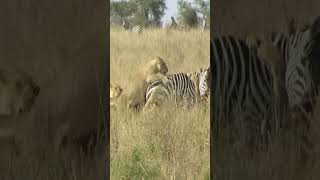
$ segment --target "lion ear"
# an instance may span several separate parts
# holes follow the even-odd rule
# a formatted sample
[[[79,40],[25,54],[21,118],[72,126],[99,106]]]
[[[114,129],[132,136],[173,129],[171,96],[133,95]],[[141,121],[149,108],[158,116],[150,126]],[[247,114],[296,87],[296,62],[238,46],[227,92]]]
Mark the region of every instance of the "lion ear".
[[[161,64],[162,60],[158,55],[156,58],[156,60],[157,64]]]

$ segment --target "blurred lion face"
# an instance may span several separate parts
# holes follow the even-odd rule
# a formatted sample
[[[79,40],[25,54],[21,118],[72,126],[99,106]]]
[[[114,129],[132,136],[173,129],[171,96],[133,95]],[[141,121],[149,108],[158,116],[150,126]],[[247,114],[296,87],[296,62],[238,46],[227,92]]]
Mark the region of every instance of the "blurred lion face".
[[[40,90],[39,86],[35,83],[31,77],[25,73],[16,71],[0,70],[0,115],[14,116],[19,115],[25,112],[29,112],[39,94]]]

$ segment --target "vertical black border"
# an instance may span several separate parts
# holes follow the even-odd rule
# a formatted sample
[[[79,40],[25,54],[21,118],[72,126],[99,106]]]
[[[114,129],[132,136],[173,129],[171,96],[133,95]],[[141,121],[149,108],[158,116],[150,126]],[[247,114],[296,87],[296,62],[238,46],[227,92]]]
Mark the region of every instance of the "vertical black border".
[[[108,94],[110,94],[110,89],[107,87],[110,87],[110,20],[109,22],[110,16],[110,0],[104,0],[106,5],[104,11],[105,9],[105,26],[106,24],[104,31],[105,31],[107,35],[106,44],[106,58],[107,64],[106,87],[106,93],[103,94],[105,95],[104,102],[107,104],[103,107],[107,107],[105,109],[105,114],[106,130],[106,141],[107,145],[106,152],[107,155],[106,160],[107,158],[106,167],[106,178],[104,178],[110,180],[110,100]]]
[[[210,94],[210,179],[212,180],[216,180],[215,167],[215,146],[216,146],[213,140],[214,121],[213,114],[213,90],[212,86],[213,82],[211,82]],[[213,31],[214,27],[213,26],[214,2],[214,0],[210,0],[210,68],[212,68],[213,63],[212,62],[212,49]],[[211,76],[213,76],[213,71],[211,70]],[[213,80],[213,77],[210,77],[211,81]]]

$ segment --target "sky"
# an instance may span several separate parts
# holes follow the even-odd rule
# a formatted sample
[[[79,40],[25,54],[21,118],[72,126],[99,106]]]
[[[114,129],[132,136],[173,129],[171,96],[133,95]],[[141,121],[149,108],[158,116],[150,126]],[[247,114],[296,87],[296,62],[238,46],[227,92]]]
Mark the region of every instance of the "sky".
[[[177,11],[178,13],[177,4],[178,0],[166,0],[166,4],[167,8],[165,11],[165,14],[163,18],[162,17],[163,24],[165,24],[169,22],[169,23],[171,22],[170,17],[173,16],[174,16],[176,20],[177,18],[176,19],[177,15]],[[188,0],[186,1],[192,2],[192,0]],[[111,0],[114,1],[120,1],[118,0]]]
[[[163,20],[163,23],[170,22],[170,18],[171,16],[175,16],[176,19],[177,13],[177,1],[179,0],[166,0],[166,4],[167,8],[165,12],[165,14],[162,20]]]
[[[178,14],[177,4],[178,0],[166,0],[166,3],[167,9],[165,10],[165,14],[162,20],[164,25],[165,24],[168,22],[170,23],[171,22],[170,17],[173,16],[174,16],[176,20],[177,18],[177,12]],[[192,2],[192,0],[188,0],[186,1]]]

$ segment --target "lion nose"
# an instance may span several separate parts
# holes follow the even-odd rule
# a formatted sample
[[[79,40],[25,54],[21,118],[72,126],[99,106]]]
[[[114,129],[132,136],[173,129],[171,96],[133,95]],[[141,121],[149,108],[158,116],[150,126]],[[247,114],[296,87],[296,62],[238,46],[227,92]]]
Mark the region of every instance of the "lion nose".
[[[35,86],[33,89],[34,96],[35,94],[37,96],[38,95],[40,91],[40,87],[39,86]]]

